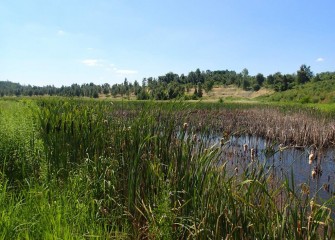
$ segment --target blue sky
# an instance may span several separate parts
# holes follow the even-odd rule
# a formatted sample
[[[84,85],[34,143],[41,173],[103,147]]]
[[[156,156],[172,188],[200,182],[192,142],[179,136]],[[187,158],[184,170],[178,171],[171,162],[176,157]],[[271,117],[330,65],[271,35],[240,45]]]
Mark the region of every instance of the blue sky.
[[[121,83],[126,77],[131,83],[135,80],[141,82],[144,77],[156,77],[171,71],[180,74],[186,74],[199,68],[203,70],[233,70],[240,72],[246,67],[251,75],[259,73],[266,75],[277,72],[293,73],[303,64],[310,66],[313,72],[335,71],[335,18],[334,14],[335,0],[211,0],[171,0],[167,1],[147,0],[136,1],[132,0],[0,0],[0,79],[39,86],[52,85],[58,86],[93,82],[97,84],[108,83]]]

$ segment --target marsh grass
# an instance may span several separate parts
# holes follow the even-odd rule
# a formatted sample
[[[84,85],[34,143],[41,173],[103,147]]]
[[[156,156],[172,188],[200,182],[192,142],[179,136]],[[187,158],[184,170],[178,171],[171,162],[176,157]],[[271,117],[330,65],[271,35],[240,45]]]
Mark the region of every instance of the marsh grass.
[[[8,179],[12,183],[20,184],[25,178],[34,178],[39,176],[41,168],[39,161],[41,158],[41,153],[43,149],[43,145],[39,137],[38,127],[33,110],[36,106],[33,102],[27,101],[14,102],[12,101],[0,101],[0,108],[0,168],[4,178]]]
[[[32,124],[29,131],[35,133],[19,135],[20,141],[31,143],[31,139],[40,144],[27,145],[27,149],[33,154],[29,162],[37,161],[38,175],[34,165],[27,165],[31,169],[18,178],[7,173],[1,175],[0,204],[1,216],[0,231],[3,239],[46,239],[51,238],[74,239],[90,238],[109,239],[295,239],[334,238],[333,223],[329,212],[332,202],[332,198],[327,202],[318,202],[311,208],[311,197],[299,194],[293,182],[286,180],[274,184],[268,169],[257,158],[245,164],[245,168],[236,173],[227,167],[230,162],[224,156],[225,145],[220,142],[209,141],[216,125],[197,121],[205,118],[201,111],[205,111],[205,105],[196,106],[178,102],[166,104],[151,102],[130,103],[71,99],[51,99],[37,99],[32,103],[33,109],[27,108],[23,102],[1,102],[2,106],[9,104],[13,106],[1,112],[2,121],[13,114],[9,109],[21,110],[23,118],[31,116]],[[8,163],[11,145],[1,137],[3,163]],[[1,134],[10,135],[9,126],[1,127]],[[22,164],[25,159],[22,154],[16,160]],[[13,128],[20,129],[25,124],[13,124]],[[13,182],[19,182],[20,187],[13,190]],[[218,109],[214,105],[211,110],[215,114]],[[19,120],[12,119],[5,122],[12,123]],[[242,107],[237,107],[241,112]]]

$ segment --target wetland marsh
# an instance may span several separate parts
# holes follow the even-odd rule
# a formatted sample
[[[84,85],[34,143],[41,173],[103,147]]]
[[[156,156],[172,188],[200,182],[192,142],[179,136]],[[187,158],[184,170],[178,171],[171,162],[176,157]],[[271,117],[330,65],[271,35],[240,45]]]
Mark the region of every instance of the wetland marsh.
[[[0,230],[3,239],[44,238],[52,236],[69,239],[83,238],[150,239],[192,238],[207,239],[304,239],[331,238],[335,236],[333,219],[334,203],[334,130],[335,122],[331,116],[310,108],[272,106],[263,104],[180,102],[143,102],[49,98],[21,99],[1,99],[0,122],[0,147],[1,161],[0,208],[2,212]],[[312,152],[315,154],[310,165],[309,159]]]

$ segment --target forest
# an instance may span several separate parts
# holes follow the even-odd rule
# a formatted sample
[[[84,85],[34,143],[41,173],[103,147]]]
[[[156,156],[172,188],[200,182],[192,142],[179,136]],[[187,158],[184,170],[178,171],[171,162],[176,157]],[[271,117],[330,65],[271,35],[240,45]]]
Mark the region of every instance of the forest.
[[[0,96],[40,96],[44,95],[55,96],[78,97],[85,97],[98,98],[102,95],[115,97],[119,96],[126,97],[133,95],[139,100],[145,100],[149,99],[158,100],[165,100],[176,99],[193,100],[202,98],[203,92],[209,93],[214,86],[223,87],[233,85],[244,90],[251,91],[257,91],[262,88],[273,89],[276,93],[280,93],[268,100],[285,100],[287,95],[289,100],[294,100],[295,97],[290,94],[283,95],[281,93],[292,89],[300,89],[307,83],[317,84],[320,87],[324,86],[329,91],[335,89],[331,81],[335,79],[335,72],[324,72],[315,74],[311,71],[310,67],[303,64],[294,74],[283,74],[279,72],[265,76],[261,72],[254,76],[250,75],[248,69],[244,69],[239,73],[229,70],[201,71],[199,68],[190,72],[186,75],[169,72],[162,76],[143,78],[141,82],[136,80],[132,83],[125,78],[124,82],[111,85],[107,83],[100,85],[94,84],[93,82],[81,85],[74,83],[69,86],[65,86],[57,87],[48,85],[46,86],[39,86],[23,85],[8,81],[0,81]],[[334,100],[332,96],[326,96],[316,99],[309,96],[314,94],[312,89],[310,92],[305,92],[306,99],[298,101],[305,102],[331,102]]]

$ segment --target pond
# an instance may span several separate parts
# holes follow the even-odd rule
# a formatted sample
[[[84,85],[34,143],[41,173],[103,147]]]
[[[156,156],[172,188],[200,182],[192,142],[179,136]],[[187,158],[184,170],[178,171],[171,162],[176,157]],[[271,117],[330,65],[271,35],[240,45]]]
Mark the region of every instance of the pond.
[[[310,197],[319,198],[325,200],[331,198],[335,193],[335,149],[318,149],[313,146],[309,147],[291,146],[283,146],[272,141],[268,141],[262,138],[251,136],[241,136],[237,137],[231,136],[222,147],[222,161],[227,161],[227,168],[236,174],[242,172],[256,160],[265,165],[267,170],[281,183],[286,177],[292,185],[292,182],[298,191],[308,188],[310,192]],[[309,156],[314,151],[314,158],[310,165],[309,161]],[[220,137],[213,137],[212,142],[220,142]]]

